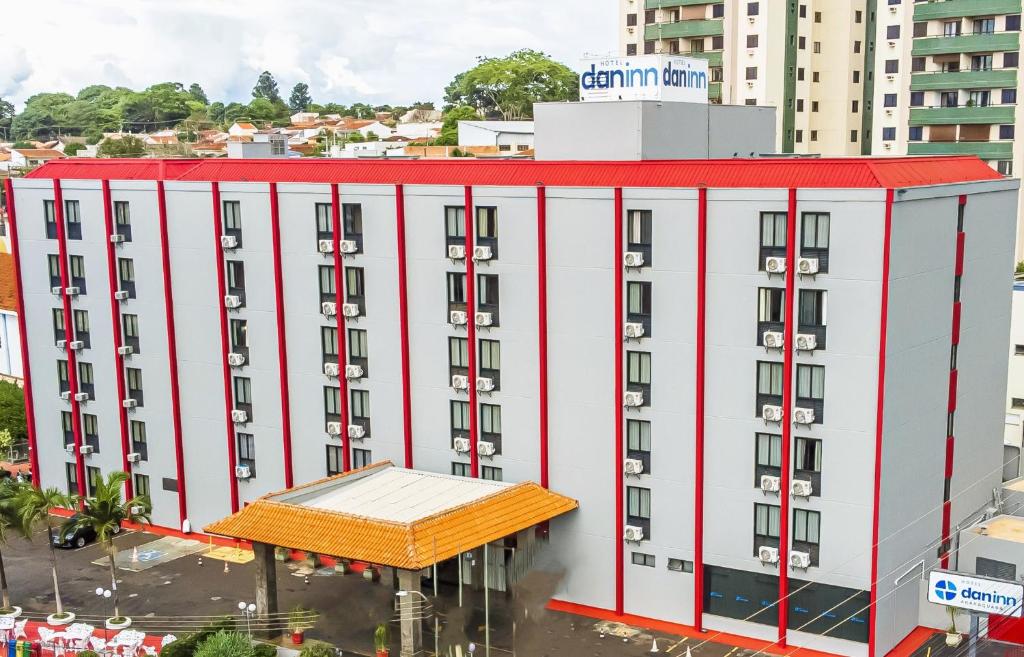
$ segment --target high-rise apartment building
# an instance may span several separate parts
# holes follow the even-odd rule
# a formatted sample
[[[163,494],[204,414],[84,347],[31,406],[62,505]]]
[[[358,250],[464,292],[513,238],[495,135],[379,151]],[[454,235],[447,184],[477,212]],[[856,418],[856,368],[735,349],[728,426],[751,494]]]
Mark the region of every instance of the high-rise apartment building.
[[[875,15],[872,0],[803,0],[795,3],[784,0],[620,0],[620,55],[665,53],[707,58],[711,73],[710,96],[712,102],[773,106],[777,108],[777,149],[781,152],[851,155],[866,154],[871,145]]]

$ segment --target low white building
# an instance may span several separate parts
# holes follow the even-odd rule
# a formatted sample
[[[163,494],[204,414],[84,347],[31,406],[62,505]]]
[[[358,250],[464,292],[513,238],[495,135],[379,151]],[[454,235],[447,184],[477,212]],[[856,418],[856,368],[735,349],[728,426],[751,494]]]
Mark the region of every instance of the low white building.
[[[434,122],[398,123],[393,134],[411,139],[431,139],[437,137],[443,127],[443,123],[439,121]]]
[[[271,133],[259,132],[252,135],[251,139],[229,140],[227,144],[227,154],[229,158],[245,158],[249,159],[256,158],[264,159],[269,158],[285,158],[291,155],[288,147],[289,139],[287,135],[276,132]]]
[[[458,136],[459,146],[496,146],[500,152],[516,153],[534,148],[534,121],[458,121]]]
[[[329,151],[329,157],[336,158],[356,158],[397,156],[404,155],[405,142],[371,141],[367,142],[350,142],[332,145]]]

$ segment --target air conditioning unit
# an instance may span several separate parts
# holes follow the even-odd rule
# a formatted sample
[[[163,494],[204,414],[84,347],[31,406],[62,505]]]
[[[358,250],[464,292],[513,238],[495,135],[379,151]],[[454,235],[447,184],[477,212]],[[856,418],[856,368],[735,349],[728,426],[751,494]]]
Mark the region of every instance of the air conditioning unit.
[[[250,479],[252,475],[250,467],[247,465],[237,465],[235,468],[235,475],[237,479],[243,480]]]
[[[751,24],[754,24],[756,19],[754,16],[749,16],[748,18],[748,22]]]
[[[644,532],[642,527],[626,525],[625,528],[623,537],[626,542],[641,542],[644,538]]]
[[[227,355],[227,359],[229,366],[234,367],[240,367],[245,365],[246,359],[244,355],[240,353],[230,353]]]
[[[457,390],[468,390],[469,386],[469,377],[465,375],[453,375],[451,378],[451,387]]]
[[[468,318],[466,311],[451,311],[449,320],[452,325],[461,326],[467,324]]]
[[[114,292],[114,299],[119,301],[123,301],[129,299],[130,295],[128,291],[124,290],[118,290]]]
[[[55,344],[57,348],[62,350],[66,349],[67,344],[67,340],[57,340]]]
[[[818,273],[819,269],[819,260],[816,258],[798,258],[798,273],[804,275],[812,275]]]
[[[763,493],[776,493],[780,492],[781,486],[781,480],[779,476],[766,475],[762,475],[760,479],[760,487]]]
[[[491,246],[475,246],[473,250],[473,257],[474,261],[483,261],[490,260],[493,256]]]
[[[53,286],[55,287],[51,287],[51,293],[55,296],[60,296],[63,292],[63,288],[60,286]]]
[[[626,252],[624,255],[624,266],[628,268],[635,268],[642,267],[644,263],[644,257],[642,252]]]
[[[492,325],[493,321],[492,313],[486,312],[477,312],[474,317],[476,326],[488,327]]]
[[[895,47],[896,45],[896,41],[892,40],[891,39],[888,43],[889,47]]]
[[[456,452],[461,453],[468,453],[470,450],[470,442],[469,438],[461,437],[456,437],[453,441],[453,447]]]
[[[65,289],[65,293],[69,296],[77,296],[80,292],[80,288],[77,286],[70,286]]]
[[[796,424],[806,425],[810,425],[814,423],[815,417],[814,409],[808,408],[795,408],[793,414],[793,419]]]
[[[224,304],[226,308],[231,309],[235,309],[241,307],[241,298],[236,295],[226,295],[224,298]]]
[[[338,377],[340,372],[340,367],[338,363],[325,363],[323,367],[323,371],[326,376],[331,377]]]
[[[125,346],[121,346],[117,348],[117,353],[122,356],[131,356],[134,352],[134,347],[127,345]]]
[[[326,425],[326,430],[329,435],[334,436],[341,436],[341,422],[328,422]]]
[[[333,241],[329,239],[323,239],[318,241],[318,252],[322,254],[328,254],[333,253],[334,250]]]
[[[84,346],[84,342],[79,340],[73,340],[68,345],[72,350],[76,351],[81,350]]]
[[[483,441],[479,441],[477,444],[477,453],[481,456],[489,457],[495,455],[495,446],[493,442]]]
[[[777,564],[779,561],[779,552],[778,548],[767,546],[761,546],[758,550],[758,556],[762,564]]]
[[[888,142],[886,142],[883,144],[883,148],[886,150],[891,150],[892,148],[892,143]]]
[[[629,407],[639,407],[643,405],[644,398],[643,397],[643,393],[639,391],[629,391],[624,394],[624,406]]]
[[[70,400],[70,392],[68,391],[64,391],[60,393],[60,396],[63,400],[68,401]]]
[[[789,561],[792,568],[807,570],[810,567],[811,557],[809,553],[805,552],[793,551],[790,555]]]
[[[363,439],[366,434],[365,428],[361,425],[353,424],[347,425],[347,432],[348,438],[353,439]]]
[[[74,399],[79,402],[85,402],[89,400],[89,394],[85,392],[79,392],[74,395]]]
[[[136,452],[131,452],[126,455],[127,462],[132,463],[137,463],[141,462],[141,454]]]
[[[803,351],[812,351],[816,349],[817,345],[816,335],[812,334],[797,334],[796,339],[796,349]]]
[[[93,453],[95,451],[91,445],[81,445],[79,448],[79,453],[82,455],[88,455]]]
[[[791,482],[790,491],[792,496],[808,498],[812,495],[813,491],[812,481],[795,479]]]
[[[120,234],[112,234],[109,239],[110,242],[116,244],[124,242],[124,236]]]
[[[769,274],[782,273],[786,271],[786,257],[767,257],[765,261],[765,269]]]
[[[624,331],[626,338],[635,339],[641,338],[645,333],[644,325],[641,323],[626,323]]]
[[[891,6],[890,5],[889,10],[891,14],[896,14],[897,12],[897,7],[895,6]]]
[[[122,401],[122,407],[126,409],[131,409],[136,408],[138,404],[136,399],[126,399]]]
[[[327,317],[336,316],[336,302],[323,302],[321,305],[321,313]]]
[[[624,473],[627,475],[638,475],[642,474],[644,470],[643,461],[638,459],[625,459],[624,464]]]
[[[246,410],[235,409],[231,411],[231,418],[233,423],[243,424],[248,421],[248,416]]]
[[[452,260],[464,260],[466,253],[464,245],[448,245],[447,250],[448,258]]]
[[[476,380],[476,388],[478,392],[492,392],[494,389],[494,383],[493,379],[485,377],[478,377]]]
[[[886,76],[888,81],[894,81],[896,77],[896,75],[894,74],[887,74],[887,76]]]
[[[339,243],[339,251],[343,254],[353,254],[357,252],[358,248],[357,242],[353,240],[341,240]]]
[[[66,445],[65,446],[65,450],[67,454],[69,454],[73,455],[75,452],[75,445],[73,444],[68,444]]]
[[[345,369],[346,379],[359,379],[363,377],[363,369],[361,365],[355,364],[348,364]]]
[[[781,406],[766,404],[762,408],[762,419],[767,422],[782,422],[783,411]]]
[[[342,305],[342,313],[344,317],[350,318],[354,318],[360,316],[360,309],[358,304],[346,303]]]
[[[784,335],[782,332],[774,331],[765,331],[763,334],[763,343],[766,348],[777,349],[783,348],[784,344]]]
[[[236,236],[232,235],[223,235],[220,237],[221,245],[222,249],[235,249],[238,245],[238,241]]]

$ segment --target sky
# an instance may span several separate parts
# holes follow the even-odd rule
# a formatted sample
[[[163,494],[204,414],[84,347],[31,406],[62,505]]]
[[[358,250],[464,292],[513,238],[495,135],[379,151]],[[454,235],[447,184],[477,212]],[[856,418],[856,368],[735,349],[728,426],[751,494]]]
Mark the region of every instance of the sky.
[[[5,0],[0,30],[0,96],[21,108],[26,97],[43,91],[75,92],[93,83],[141,89],[158,82],[200,83],[211,100],[247,102],[260,71],[271,70],[286,101],[294,83],[307,82],[314,102],[401,104],[421,100],[441,101],[444,88],[454,75],[473,66],[478,55],[501,56],[520,48],[536,48],[573,67],[585,53],[606,54],[616,49],[617,0]]]

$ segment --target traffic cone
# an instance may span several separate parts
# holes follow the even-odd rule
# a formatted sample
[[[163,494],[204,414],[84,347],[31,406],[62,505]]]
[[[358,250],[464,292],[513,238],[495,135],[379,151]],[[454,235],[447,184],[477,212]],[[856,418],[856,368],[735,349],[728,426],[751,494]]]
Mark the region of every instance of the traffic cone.
[[[133,548],[132,559],[131,558],[132,563],[138,563],[139,561],[138,552],[138,548],[137,546]]]
[[[688,645],[686,652],[686,657],[692,657],[692,653],[690,648]]]
[[[656,653],[660,652],[658,646],[656,637],[655,637],[652,642],[652,646],[649,652],[652,653]]]
[[[226,560],[224,563],[224,568],[223,572],[226,574],[230,572],[229,564]]]

